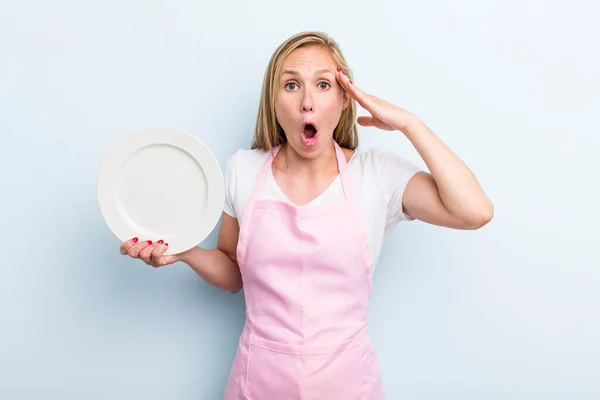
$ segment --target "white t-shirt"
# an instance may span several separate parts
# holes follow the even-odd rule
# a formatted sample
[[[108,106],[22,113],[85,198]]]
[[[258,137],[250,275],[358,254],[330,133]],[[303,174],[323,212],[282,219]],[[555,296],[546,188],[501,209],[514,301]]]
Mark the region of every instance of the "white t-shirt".
[[[354,185],[360,214],[363,220],[374,268],[377,263],[385,239],[398,222],[414,219],[402,212],[402,197],[406,186],[411,177],[420,170],[410,162],[388,151],[376,147],[365,151],[357,151],[348,162],[348,169]],[[269,153],[261,150],[250,150],[242,149],[233,154],[228,160],[225,175],[225,197],[224,212],[237,219],[241,227],[245,205],[254,187],[258,175]],[[339,175],[331,185],[316,198],[304,207],[334,203],[344,201],[345,197]],[[270,169],[261,193],[258,198],[290,202],[277,184]]]

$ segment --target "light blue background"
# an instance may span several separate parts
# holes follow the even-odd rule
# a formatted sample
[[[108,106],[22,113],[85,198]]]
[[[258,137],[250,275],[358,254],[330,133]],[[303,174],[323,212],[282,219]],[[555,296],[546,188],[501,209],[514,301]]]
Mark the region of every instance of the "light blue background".
[[[338,40],[356,74],[355,83],[366,91],[415,112],[470,165],[496,206],[494,220],[482,230],[462,233],[417,222],[401,224],[389,240],[376,272],[371,310],[373,339],[379,352],[385,389],[389,399],[600,399],[600,278],[598,250],[600,63],[598,9],[589,2],[495,1],[414,2],[283,2],[95,1],[5,1],[0,9],[0,130],[2,137],[2,261],[0,265],[0,399],[112,399],[220,399],[244,319],[243,294],[232,295],[208,286],[184,263],[156,270],[119,254],[119,243],[103,222],[96,201],[97,173],[106,154],[128,133],[151,126],[169,126],[192,132],[212,149],[222,166],[236,149],[250,147],[263,74],[270,55],[284,39],[302,30],[322,29]],[[361,129],[362,149],[379,145],[424,165],[403,134]],[[215,246],[216,230],[202,245]]]

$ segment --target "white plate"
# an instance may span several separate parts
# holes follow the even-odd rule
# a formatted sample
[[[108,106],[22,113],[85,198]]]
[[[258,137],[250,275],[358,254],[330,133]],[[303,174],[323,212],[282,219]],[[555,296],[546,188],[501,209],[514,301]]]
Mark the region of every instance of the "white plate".
[[[151,128],[134,133],[122,140],[110,153],[103,163],[98,180],[98,202],[103,217],[112,232],[123,242],[135,236],[142,240],[151,240],[155,242],[162,239],[170,245],[164,254],[175,254],[183,252],[199,244],[210,234],[217,224],[222,212],[225,194],[223,175],[216,158],[202,142],[190,134],[171,128]]]

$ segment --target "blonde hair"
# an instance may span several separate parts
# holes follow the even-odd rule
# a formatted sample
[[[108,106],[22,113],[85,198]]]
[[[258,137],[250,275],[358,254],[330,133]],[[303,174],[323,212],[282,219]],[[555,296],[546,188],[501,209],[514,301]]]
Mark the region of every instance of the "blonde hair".
[[[328,49],[337,66],[343,70],[352,80],[352,73],[337,43],[326,34],[321,32],[302,32],[291,37],[279,46],[272,56],[265,72],[255,130],[251,148],[268,151],[286,141],[285,133],[277,120],[275,110],[275,93],[284,61],[290,53],[299,48],[311,46],[320,46]],[[351,98],[348,105],[342,112],[339,122],[334,131],[333,138],[340,147],[355,150],[358,146],[358,133],[355,121],[356,117],[356,104]]]

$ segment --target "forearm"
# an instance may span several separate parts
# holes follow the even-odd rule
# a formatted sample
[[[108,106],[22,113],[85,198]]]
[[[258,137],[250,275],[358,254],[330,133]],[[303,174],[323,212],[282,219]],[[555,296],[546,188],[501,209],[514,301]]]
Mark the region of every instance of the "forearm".
[[[242,282],[241,275],[238,264],[230,258],[222,251],[218,249],[204,249],[200,247],[195,247],[181,254],[180,260],[187,264],[203,279],[208,283],[218,288],[234,293],[238,291],[242,288]]]
[[[424,161],[436,183],[441,201],[448,212],[463,221],[480,220],[489,220],[493,212],[493,206],[481,187],[477,179],[464,162],[447,146],[417,117],[413,117],[403,131]]]

